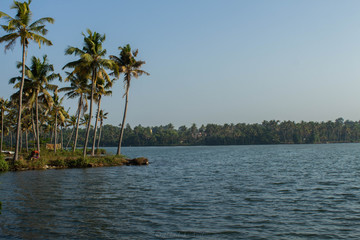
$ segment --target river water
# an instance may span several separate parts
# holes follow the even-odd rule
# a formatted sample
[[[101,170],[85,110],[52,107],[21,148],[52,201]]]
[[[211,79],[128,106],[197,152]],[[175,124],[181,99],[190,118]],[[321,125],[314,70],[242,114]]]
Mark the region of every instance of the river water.
[[[360,144],[329,144],[327,145],[284,145],[250,146],[150,147],[123,148],[123,153],[130,157],[147,156],[152,164],[148,166],[132,166],[16,172],[0,173],[0,200],[4,204],[0,217],[0,238],[11,239],[360,239]],[[117,150],[108,147],[109,152]]]

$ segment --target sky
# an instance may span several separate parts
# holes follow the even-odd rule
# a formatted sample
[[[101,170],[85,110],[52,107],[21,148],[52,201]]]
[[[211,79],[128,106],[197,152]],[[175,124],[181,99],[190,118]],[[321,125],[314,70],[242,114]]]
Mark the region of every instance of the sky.
[[[118,47],[129,43],[133,49],[139,49],[138,59],[146,62],[142,69],[152,74],[132,80],[130,92],[127,122],[133,127],[140,124],[144,126],[157,126],[171,123],[176,127],[193,124],[260,123],[264,120],[319,121],[334,120],[339,117],[356,121],[360,120],[360,1],[354,0],[303,0],[299,1],[273,0],[180,0],[144,0],[130,1],[108,0],[33,0],[30,6],[33,13],[33,20],[43,17],[53,17],[56,23],[47,25],[48,33],[46,37],[53,42],[53,46],[44,46],[39,50],[37,43],[31,43],[28,50],[27,64],[32,56],[40,57],[47,54],[56,71],[65,76],[62,66],[77,58],[63,54],[67,46],[82,47],[83,37],[81,33],[89,29],[106,35],[104,47],[109,55],[119,55]],[[9,78],[20,75],[15,63],[21,59],[21,47],[19,41],[13,50],[3,52],[5,44],[0,44],[0,96],[7,98],[14,92],[13,86],[8,84]],[[114,85],[112,97],[103,97],[102,108],[109,113],[106,124],[117,125],[121,123],[124,105],[122,76]],[[0,10],[14,17],[15,11],[10,9],[11,0],[0,0]],[[65,107],[74,115],[77,105],[77,100],[65,100]],[[59,83],[61,87],[69,83]],[[0,30],[0,36],[6,34]]]

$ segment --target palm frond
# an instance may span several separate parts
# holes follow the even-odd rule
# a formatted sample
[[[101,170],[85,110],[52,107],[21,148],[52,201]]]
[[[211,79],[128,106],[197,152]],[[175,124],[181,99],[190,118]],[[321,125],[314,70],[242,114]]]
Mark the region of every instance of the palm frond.
[[[53,18],[49,17],[43,17],[45,18],[41,18],[33,22],[29,27],[31,28],[36,27],[40,25],[42,25],[47,22],[48,23],[52,24],[56,21]]]

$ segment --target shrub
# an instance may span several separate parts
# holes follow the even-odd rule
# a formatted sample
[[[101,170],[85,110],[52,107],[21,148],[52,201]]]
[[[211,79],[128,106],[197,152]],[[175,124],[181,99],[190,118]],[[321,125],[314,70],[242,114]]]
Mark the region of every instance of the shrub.
[[[2,155],[0,155],[0,171],[7,171],[9,169],[9,165],[8,164],[4,158],[4,156]]]
[[[66,160],[65,164],[66,162],[67,167],[72,168],[78,168],[87,167],[89,162],[87,158],[77,158],[75,159],[66,159]]]
[[[104,149],[96,149],[95,152],[95,154],[100,154],[105,155],[106,154],[106,150]]]
[[[38,159],[37,159],[30,161],[28,161],[27,164],[28,166],[27,167],[31,169],[43,169],[46,164],[46,161],[42,158]]]
[[[66,165],[64,160],[62,159],[53,159],[55,160],[50,160],[49,163],[49,165],[59,167],[65,167],[65,165]]]

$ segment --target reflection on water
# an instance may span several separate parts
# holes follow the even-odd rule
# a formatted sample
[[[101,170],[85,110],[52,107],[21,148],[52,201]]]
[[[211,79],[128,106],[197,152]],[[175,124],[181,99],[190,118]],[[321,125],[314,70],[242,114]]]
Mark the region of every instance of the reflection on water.
[[[147,156],[152,163],[148,166],[118,167],[17,172],[0,173],[0,199],[3,203],[3,210],[0,219],[0,236],[7,239],[168,239],[321,239],[329,238],[338,239],[360,239],[360,205],[360,144],[336,144],[330,145],[233,146],[219,147],[168,147],[124,148],[124,153],[130,157]]]

